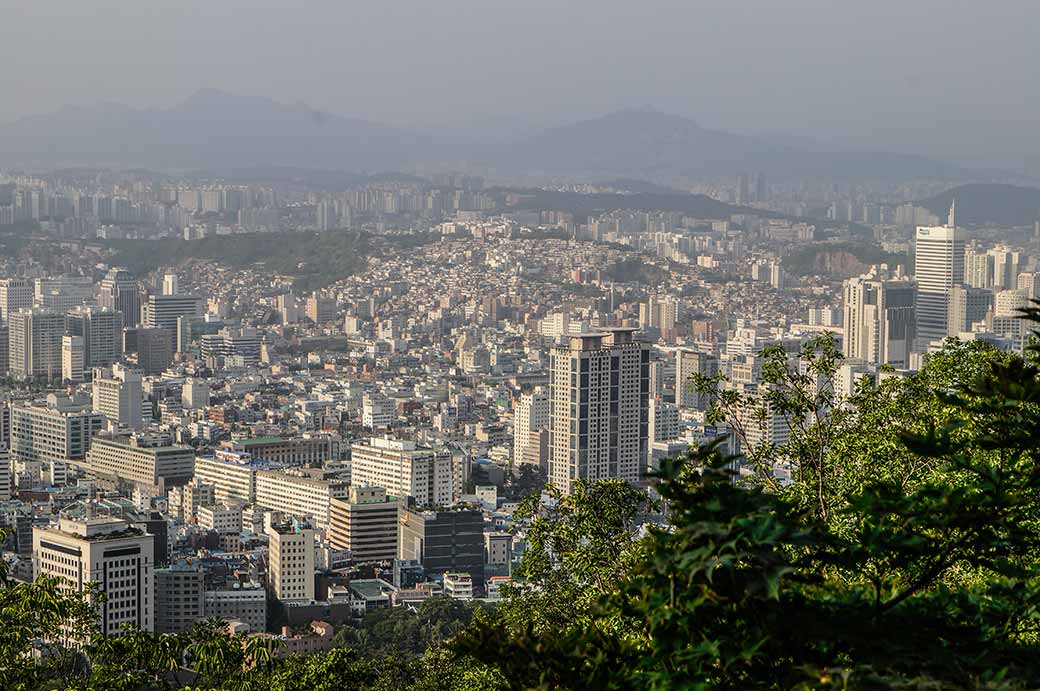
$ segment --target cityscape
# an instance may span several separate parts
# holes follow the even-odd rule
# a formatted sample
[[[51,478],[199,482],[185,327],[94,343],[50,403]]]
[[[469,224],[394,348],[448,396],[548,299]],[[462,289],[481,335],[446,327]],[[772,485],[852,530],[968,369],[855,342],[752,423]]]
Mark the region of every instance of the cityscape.
[[[834,138],[749,134],[747,125],[706,128],[655,107],[631,107],[582,121],[567,98],[550,127],[518,110],[525,134],[423,131],[267,99],[247,79],[242,93],[205,87],[171,108],[110,103],[49,111],[46,99],[0,124],[0,689],[457,690],[534,689],[1023,689],[1040,687],[1040,454],[1040,166],[1040,155],[949,148],[945,125],[923,138],[921,148],[837,145]]]

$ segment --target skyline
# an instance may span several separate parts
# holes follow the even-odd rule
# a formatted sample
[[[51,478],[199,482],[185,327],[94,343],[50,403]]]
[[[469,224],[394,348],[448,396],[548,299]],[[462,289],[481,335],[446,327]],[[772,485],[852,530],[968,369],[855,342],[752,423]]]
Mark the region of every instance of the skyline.
[[[811,0],[775,7],[758,0],[734,8],[707,3],[678,7],[655,1],[652,9],[580,1],[561,7],[488,8],[463,0],[426,8],[409,0],[391,7],[340,7],[320,2],[306,15],[266,2],[244,6],[237,0],[207,5],[191,2],[159,21],[143,11],[102,0],[87,11],[63,2],[10,7],[0,30],[0,58],[23,67],[1,76],[0,123],[73,105],[114,102],[137,108],[166,108],[204,87],[307,104],[312,108],[426,132],[461,132],[494,138],[506,132],[530,132],[643,105],[693,119],[703,127],[749,134],[775,132],[822,141],[824,146],[953,156],[1013,152],[1040,153],[1040,139],[1030,124],[1038,110],[1037,77],[1027,65],[1039,8],[1020,2],[981,8],[925,0],[905,7],[888,1],[854,9]],[[46,31],[46,50],[40,50],[40,31]]]

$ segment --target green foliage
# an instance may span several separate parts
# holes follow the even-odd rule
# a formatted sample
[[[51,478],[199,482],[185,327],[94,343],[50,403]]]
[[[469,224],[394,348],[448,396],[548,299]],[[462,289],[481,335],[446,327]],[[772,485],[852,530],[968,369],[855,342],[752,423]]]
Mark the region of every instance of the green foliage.
[[[427,649],[439,646],[469,626],[477,611],[489,607],[481,603],[467,603],[444,596],[437,596],[422,602],[414,613],[410,608],[402,607],[377,609],[367,614],[360,628],[345,627],[337,631],[335,641],[338,645],[349,646],[368,656],[396,655],[421,656]]]
[[[113,263],[125,266],[135,273],[144,273],[192,259],[215,261],[236,268],[247,268],[258,264],[272,274],[296,276],[300,291],[323,287],[362,268],[370,246],[366,237],[359,233],[344,231],[321,233],[301,232],[257,233],[213,236],[197,240],[186,241],[172,238],[157,240],[113,240],[107,245],[114,250]]]

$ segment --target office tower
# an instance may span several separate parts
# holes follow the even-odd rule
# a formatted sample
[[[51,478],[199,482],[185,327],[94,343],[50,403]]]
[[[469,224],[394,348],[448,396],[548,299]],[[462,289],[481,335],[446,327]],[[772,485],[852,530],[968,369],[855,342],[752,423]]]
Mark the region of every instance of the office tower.
[[[173,347],[172,332],[164,328],[142,328],[136,330],[136,348],[138,367],[144,375],[149,375],[161,374],[173,361]]]
[[[410,508],[401,512],[400,521],[398,559],[415,560],[421,563],[427,574],[468,573],[479,583],[483,583],[484,563],[484,526],[483,511],[474,509],[423,511]]]
[[[345,481],[336,479],[326,479],[320,469],[286,469],[284,470],[258,470],[255,475],[255,501],[259,506],[284,513],[289,516],[307,519],[319,530],[323,531],[327,529],[329,524],[329,508],[331,499],[347,497],[349,487]]]
[[[948,336],[955,337],[964,332],[971,332],[973,324],[985,320],[987,314],[993,306],[993,299],[994,295],[992,290],[967,286],[956,286],[951,290],[948,325]]]
[[[932,341],[943,339],[947,334],[949,297],[952,288],[964,282],[964,247],[967,235],[963,229],[947,226],[922,226],[917,228],[916,237],[915,276],[917,287],[916,314],[916,332],[918,348],[922,350]]]
[[[738,176],[737,187],[736,205],[745,206],[750,202],[750,184],[749,177],[746,173],[742,173]]]
[[[164,496],[169,488],[186,484],[194,474],[194,451],[191,447],[171,444],[168,437],[133,434],[129,435],[95,436],[85,458],[92,473],[119,486],[128,486],[154,492],[159,496]]]
[[[128,270],[119,266],[110,270],[100,282],[98,297],[98,305],[103,308],[122,313],[124,327],[135,327],[140,324],[141,312],[141,294],[139,285]]]
[[[142,406],[143,396],[142,377],[140,371],[130,369],[117,363],[107,368],[97,368],[93,370],[92,391],[92,402],[94,410],[104,415],[109,429],[124,430],[140,430],[143,424],[143,410]]]
[[[164,296],[175,296],[179,294],[179,286],[177,274],[172,272],[164,274],[161,286],[161,294]]]
[[[548,391],[543,387],[537,387],[530,391],[522,393],[515,409],[513,431],[513,465],[525,463],[526,449],[532,442],[532,434],[549,427],[549,402]],[[538,441],[536,436],[533,441]]]
[[[1018,317],[1020,310],[1028,306],[1029,300],[1027,290],[1002,290],[994,295],[993,310],[995,315],[999,316]]]
[[[101,307],[80,306],[67,311],[65,321],[67,334],[82,337],[84,343],[85,363],[86,370],[110,365],[118,360],[122,353],[123,313]]]
[[[6,376],[9,371],[9,328],[6,324],[0,323],[0,377]]]
[[[155,632],[160,633],[180,633],[190,630],[196,622],[206,617],[205,602],[205,576],[200,563],[180,560],[166,568],[155,568]]]
[[[57,528],[33,528],[34,576],[48,575],[58,577],[62,590],[83,593],[87,584],[96,583],[105,597],[99,611],[101,633],[112,636],[119,635],[124,625],[132,625],[143,631],[152,631],[154,627],[154,545],[153,536],[124,520],[111,517],[91,517],[88,506],[88,516],[81,520],[61,518]]]
[[[355,485],[350,486],[348,499],[331,499],[329,535],[329,543],[335,549],[350,550],[353,563],[390,561],[397,557],[400,503],[396,497],[388,495],[383,487]]]
[[[24,381],[40,378],[53,381],[61,377],[62,351],[62,339],[65,333],[65,319],[62,313],[33,308],[13,313],[8,321],[9,333],[9,373],[14,379]]]
[[[687,349],[681,349],[675,352],[675,403],[682,409],[706,410],[712,401],[709,394],[696,392],[693,380],[694,375],[701,375],[707,377],[717,376],[719,365],[716,355]]]
[[[224,366],[253,367],[259,363],[260,347],[261,340],[255,328],[247,327],[239,328],[224,328],[215,334],[203,334],[200,340],[200,351],[204,360],[214,363],[217,367]]]
[[[755,201],[761,203],[768,201],[769,197],[768,187],[765,172],[759,172],[756,177],[756,184]]]
[[[315,599],[315,531],[308,524],[296,522],[288,525],[270,526],[267,531],[269,539],[269,566],[268,571],[269,585],[275,598],[284,602],[308,603]]]
[[[909,368],[909,355],[915,343],[915,284],[899,273],[889,271],[886,266],[874,267],[862,276],[844,282],[843,351],[846,357],[877,365],[889,364],[899,368]]]
[[[453,457],[450,450],[419,446],[415,441],[376,437],[364,442],[358,442],[351,445],[351,483],[355,485],[370,485],[384,488],[389,494],[400,497],[412,497],[418,506],[450,506],[457,502],[463,491],[464,474],[461,461]]]
[[[306,306],[306,315],[310,320],[316,324],[321,324],[337,320],[337,305],[334,299],[323,297],[318,294],[314,294],[307,299]]]
[[[78,384],[84,380],[85,360],[86,360],[84,340],[81,336],[66,335],[62,339],[62,381]]]
[[[63,312],[81,305],[92,303],[94,298],[94,286],[91,277],[71,277],[67,276],[54,278],[37,278],[35,283],[34,306],[48,311]]]
[[[22,309],[29,309],[33,307],[34,291],[32,280],[21,278],[0,279],[0,320],[9,321],[12,314]]]
[[[63,476],[67,462],[78,463],[84,460],[92,439],[101,430],[104,418],[101,414],[93,412],[88,401],[52,393],[44,401],[22,402],[11,406],[11,441],[10,448],[14,463],[34,468],[36,474],[45,466],[49,467],[52,476]]]
[[[650,400],[648,439],[652,442],[668,441],[679,437],[679,408],[673,403],[656,398]]]
[[[179,294],[166,294],[158,295],[153,293],[148,296],[144,306],[142,325],[146,328],[161,328],[166,329],[172,333],[177,333],[178,321],[179,317],[197,317],[202,315],[201,299],[195,296]]]
[[[635,483],[642,479],[648,462],[649,368],[650,352],[648,344],[633,340],[633,328],[617,328],[604,333],[589,333],[569,337],[567,345],[553,348],[550,355],[550,439],[549,478],[558,489],[569,494],[576,480],[595,481],[617,477]]]

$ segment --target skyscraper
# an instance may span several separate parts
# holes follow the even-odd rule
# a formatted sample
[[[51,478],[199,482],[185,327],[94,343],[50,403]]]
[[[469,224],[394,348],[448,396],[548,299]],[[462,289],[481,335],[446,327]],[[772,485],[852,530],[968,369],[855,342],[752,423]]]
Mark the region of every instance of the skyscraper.
[[[201,315],[201,299],[192,295],[174,294],[166,294],[158,295],[153,293],[149,295],[145,305],[143,319],[143,326],[147,328],[161,328],[166,329],[172,334],[177,333],[178,318],[184,316],[192,317]]]
[[[123,316],[124,327],[135,327],[140,323],[141,303],[140,289],[136,281],[127,269],[117,267],[110,270],[102,280],[99,287],[98,303],[100,307],[121,312]]]
[[[883,267],[875,266],[865,275],[847,280],[844,285],[844,327],[843,350],[846,357],[877,365],[888,364],[901,368],[909,367],[909,356],[915,342],[915,285],[908,278]]]
[[[9,330],[9,373],[14,379],[23,381],[38,378],[54,380],[61,376],[62,366],[62,339],[65,333],[65,316],[61,313],[32,308],[21,310],[12,314],[8,322]]]
[[[570,493],[576,480],[593,481],[612,478],[620,478],[633,483],[643,479],[648,460],[649,381],[650,345],[633,339],[634,328],[616,328],[605,332],[580,334],[569,338],[567,345],[554,347],[550,355],[550,435],[549,480],[563,492]]]
[[[916,319],[918,348],[924,350],[929,342],[943,338],[947,335],[949,303],[952,288],[964,283],[964,258],[966,231],[949,223],[945,226],[917,227],[916,236],[915,277],[917,284]],[[950,221],[954,221],[954,211],[951,206]]]
[[[94,410],[104,415],[109,428],[139,430],[143,425],[142,410],[143,391],[141,372],[116,364],[109,368],[97,368],[93,370],[92,393],[92,402]]]

